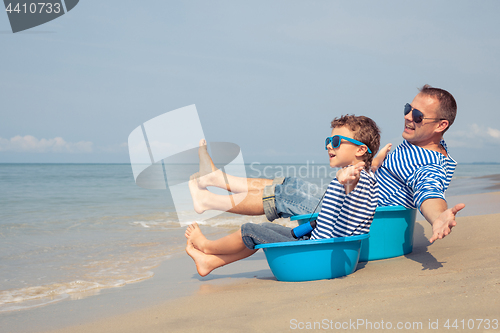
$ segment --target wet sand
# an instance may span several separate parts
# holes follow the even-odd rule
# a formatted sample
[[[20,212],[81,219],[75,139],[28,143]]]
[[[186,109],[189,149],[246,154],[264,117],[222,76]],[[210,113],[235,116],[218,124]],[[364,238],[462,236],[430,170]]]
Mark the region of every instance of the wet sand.
[[[389,331],[401,326],[412,332],[449,331],[445,326],[448,319],[450,327],[456,319],[459,330],[452,327],[451,331],[491,331],[497,319],[497,329],[500,329],[500,228],[500,214],[480,215],[486,206],[498,213],[500,205],[500,192],[447,199],[461,201],[468,205],[457,220],[458,224],[450,236],[431,245],[427,240],[431,234],[431,226],[422,220],[415,225],[414,248],[412,253],[401,257],[359,264],[356,272],[346,277],[329,280],[294,283],[279,282],[273,276],[262,253],[243,261],[221,268],[204,278],[197,276],[193,263],[187,255],[179,257],[156,271],[155,277],[148,281],[78,301],[65,302],[0,318],[4,332],[48,331],[60,327],[55,332],[226,332],[268,332],[298,330],[312,328],[334,331],[336,327],[344,331]],[[481,319],[489,320],[490,329],[486,330],[485,321],[477,329]],[[462,325],[472,325],[471,318],[475,329],[462,329]]]

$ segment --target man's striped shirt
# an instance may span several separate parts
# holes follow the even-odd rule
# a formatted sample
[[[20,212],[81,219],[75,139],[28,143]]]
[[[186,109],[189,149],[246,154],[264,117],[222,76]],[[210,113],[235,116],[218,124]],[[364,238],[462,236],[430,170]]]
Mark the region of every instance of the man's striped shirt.
[[[387,156],[382,165],[377,171],[375,175],[380,186],[379,206],[391,206],[400,205],[410,208],[419,208],[424,201],[431,198],[440,198],[445,200],[444,194],[450,183],[457,164],[450,156],[446,157],[441,153],[416,146],[405,140],[396,149],[396,150]],[[448,153],[448,149],[443,139],[440,143]]]
[[[310,239],[319,239],[337,237],[344,237],[368,233],[374,216],[378,201],[378,186],[373,174],[362,170],[360,174],[360,178],[355,188],[347,195],[344,186],[335,178],[330,183],[322,203],[321,210],[317,219],[317,226],[313,231]]]

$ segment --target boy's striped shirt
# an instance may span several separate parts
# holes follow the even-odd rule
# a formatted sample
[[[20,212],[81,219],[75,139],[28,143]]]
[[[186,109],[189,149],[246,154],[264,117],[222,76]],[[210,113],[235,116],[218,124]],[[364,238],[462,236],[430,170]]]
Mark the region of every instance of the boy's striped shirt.
[[[337,237],[344,237],[368,233],[378,202],[378,186],[373,174],[362,170],[360,174],[360,178],[356,186],[350,193],[346,195],[344,187],[335,177],[330,183],[322,203],[321,210],[318,216],[316,228],[313,231],[310,239],[319,239]]]
[[[379,206],[391,206],[400,205],[410,208],[416,208],[420,209],[421,204],[427,199],[434,198],[446,199],[444,194],[450,183],[457,164],[450,156],[446,157],[441,153],[416,146],[405,140],[396,149],[396,150],[387,156],[382,165],[377,171],[375,175],[380,186]],[[448,153],[446,143],[442,139],[440,143]]]

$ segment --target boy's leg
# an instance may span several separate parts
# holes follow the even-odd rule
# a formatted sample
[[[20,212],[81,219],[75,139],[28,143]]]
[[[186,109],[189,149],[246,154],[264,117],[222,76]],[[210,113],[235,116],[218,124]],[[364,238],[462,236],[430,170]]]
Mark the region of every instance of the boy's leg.
[[[199,227],[197,223],[193,223],[186,228],[185,237],[193,244],[195,248],[206,254],[234,254],[243,251],[246,247],[242,240],[241,230],[238,231],[214,241],[209,240],[204,236]]]
[[[296,240],[291,234],[291,228],[277,224],[266,222],[261,224],[247,223],[242,225],[241,229],[229,235],[214,241],[209,240],[205,237],[196,222],[186,228],[185,236],[193,245],[197,249],[206,254],[218,255],[223,254],[235,254],[247,249],[253,249],[256,245],[261,244],[292,241]]]
[[[245,247],[242,251],[235,253],[231,254],[227,254],[215,255],[206,254],[196,249],[190,241],[191,240],[187,240],[186,252],[194,261],[196,265],[198,272],[200,276],[204,276],[208,275],[211,271],[217,268],[228,264],[248,257],[249,257],[259,250],[251,250]]]
[[[222,188],[234,193],[239,193],[257,190],[263,190],[264,187],[273,184],[273,179],[255,178],[245,178],[232,176],[223,172],[219,169],[216,168],[207,150],[206,140],[202,139],[199,144],[199,151],[200,169],[198,183],[200,187],[204,188],[211,186]]]

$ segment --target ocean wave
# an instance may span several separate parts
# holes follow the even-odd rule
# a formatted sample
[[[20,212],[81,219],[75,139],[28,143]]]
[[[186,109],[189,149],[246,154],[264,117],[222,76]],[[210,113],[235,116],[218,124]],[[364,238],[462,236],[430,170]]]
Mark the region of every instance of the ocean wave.
[[[69,298],[72,299],[81,299],[89,296],[98,294],[101,289],[121,287],[131,283],[142,281],[151,278],[154,274],[151,270],[156,267],[163,261],[171,257],[171,253],[176,251],[172,248],[163,251],[158,249],[155,242],[151,244],[136,244],[132,247],[141,247],[141,251],[137,251],[135,255],[128,254],[122,258],[112,259],[105,259],[91,261],[81,264],[81,263],[66,267],[67,270],[73,270],[78,269],[81,279],[65,282],[58,282],[0,291],[0,312],[27,309],[49,304]],[[154,251],[145,251],[142,249],[147,247],[156,248]]]
[[[151,229],[157,228],[161,229],[184,228],[191,224],[196,222],[199,225],[209,227],[233,229],[247,223],[259,223],[268,222],[267,218],[264,215],[260,216],[249,216],[224,213],[224,214],[205,220],[199,220],[195,218],[188,221],[173,221],[170,219],[149,221],[145,220],[133,221],[132,224],[141,227]],[[288,219],[279,219],[272,222],[287,226],[296,226],[297,222],[292,222]]]

